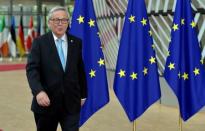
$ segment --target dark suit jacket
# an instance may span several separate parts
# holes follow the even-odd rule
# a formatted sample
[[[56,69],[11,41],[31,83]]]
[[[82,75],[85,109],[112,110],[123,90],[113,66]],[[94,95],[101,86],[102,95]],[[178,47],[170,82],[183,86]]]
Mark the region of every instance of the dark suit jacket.
[[[51,114],[55,114],[59,112],[64,109],[69,113],[74,114],[80,112],[80,104],[81,98],[86,98],[87,96],[86,77],[82,57],[82,44],[80,39],[76,37],[71,35],[67,35],[68,41],[68,50],[66,68],[64,73],[54,40],[52,32],[50,32],[34,40],[33,42],[31,51],[28,57],[27,66],[26,65],[27,78],[33,95],[33,99],[31,108],[33,112],[38,113]],[[48,95],[51,104],[49,107],[45,107],[39,106],[36,100],[36,95],[41,91],[45,91]]]

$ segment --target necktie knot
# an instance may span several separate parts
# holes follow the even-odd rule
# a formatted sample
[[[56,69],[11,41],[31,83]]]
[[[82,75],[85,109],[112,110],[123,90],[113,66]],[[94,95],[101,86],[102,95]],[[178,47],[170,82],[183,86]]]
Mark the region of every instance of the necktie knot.
[[[64,40],[60,39],[57,39],[56,42],[57,40],[57,44],[62,45],[62,41]]]

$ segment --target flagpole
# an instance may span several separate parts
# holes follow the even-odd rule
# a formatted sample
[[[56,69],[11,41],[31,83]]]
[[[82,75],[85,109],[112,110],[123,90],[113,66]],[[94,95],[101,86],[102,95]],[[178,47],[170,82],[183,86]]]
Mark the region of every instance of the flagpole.
[[[183,131],[182,128],[182,119],[180,114],[180,110],[179,113],[179,131]]]
[[[10,62],[14,61],[13,60],[12,56],[10,56],[9,59]]]
[[[134,120],[133,123],[133,131],[136,131],[136,120]]]
[[[3,60],[3,57],[0,55],[0,62],[4,61]]]
[[[22,57],[21,55],[18,59],[19,63],[20,62],[22,61]]]

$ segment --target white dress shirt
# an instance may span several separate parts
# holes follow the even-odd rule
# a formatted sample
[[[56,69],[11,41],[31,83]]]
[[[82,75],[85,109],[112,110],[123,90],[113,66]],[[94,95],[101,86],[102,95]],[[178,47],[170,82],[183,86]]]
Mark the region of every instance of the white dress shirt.
[[[67,56],[68,44],[67,37],[65,33],[61,38],[59,38],[53,33],[52,32],[53,35],[56,47],[57,49],[57,41],[56,43],[57,39],[61,39],[62,40],[62,44],[63,52],[65,60],[65,64],[67,61]]]

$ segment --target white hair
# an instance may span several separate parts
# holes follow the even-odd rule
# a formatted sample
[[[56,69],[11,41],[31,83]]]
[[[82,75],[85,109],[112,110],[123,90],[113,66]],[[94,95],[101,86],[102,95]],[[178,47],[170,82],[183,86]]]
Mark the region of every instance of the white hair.
[[[56,6],[54,7],[49,11],[48,16],[48,20],[50,20],[51,19],[54,12],[59,11],[65,11],[69,19],[70,17],[68,11],[65,7],[60,6]]]

